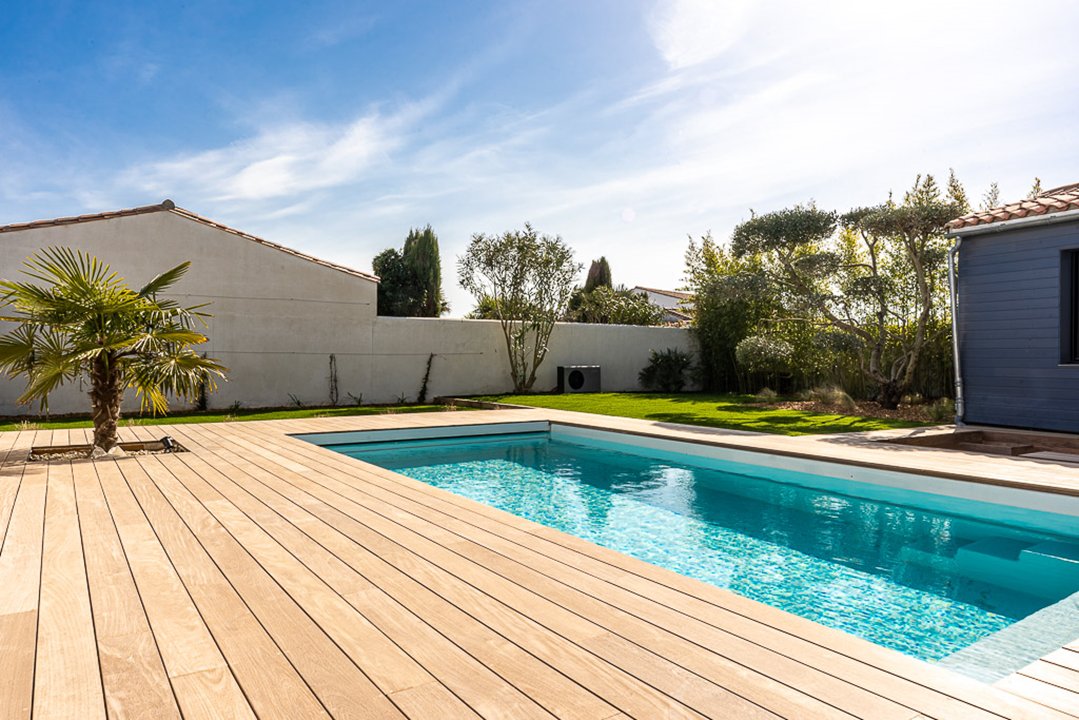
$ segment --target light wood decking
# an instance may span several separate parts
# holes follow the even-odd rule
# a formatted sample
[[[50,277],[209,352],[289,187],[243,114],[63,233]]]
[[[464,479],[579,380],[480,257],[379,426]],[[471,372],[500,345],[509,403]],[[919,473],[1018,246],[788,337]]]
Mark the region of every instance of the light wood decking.
[[[722,717],[741,718],[1058,718],[1079,716],[1079,643],[1057,652],[1001,687],[987,686],[755,602],[290,437],[288,433],[541,419],[555,414],[544,411],[499,411],[123,429],[128,439],[176,436],[191,452],[110,460],[24,464],[30,444],[84,442],[84,431],[0,432],[0,718],[91,718],[523,717],[610,718]],[[678,434],[647,423],[589,416],[592,424]]]

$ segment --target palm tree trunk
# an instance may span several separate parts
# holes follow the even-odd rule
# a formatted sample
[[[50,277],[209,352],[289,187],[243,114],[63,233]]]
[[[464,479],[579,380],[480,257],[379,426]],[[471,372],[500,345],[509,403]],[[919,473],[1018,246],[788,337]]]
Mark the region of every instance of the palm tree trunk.
[[[118,444],[117,426],[120,415],[120,406],[122,398],[122,390],[119,384],[119,375],[115,363],[109,361],[105,358],[96,358],[91,369],[91,390],[90,394],[94,427],[94,446],[107,452]]]

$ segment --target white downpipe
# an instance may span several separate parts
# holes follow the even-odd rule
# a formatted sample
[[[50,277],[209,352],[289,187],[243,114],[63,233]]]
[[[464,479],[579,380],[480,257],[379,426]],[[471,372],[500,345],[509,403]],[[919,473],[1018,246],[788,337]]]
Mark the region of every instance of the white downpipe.
[[[958,330],[958,305],[956,260],[962,240],[962,236],[956,236],[953,244],[948,253],[948,275],[950,294],[952,332],[952,344],[955,379],[955,405],[956,413],[955,422],[956,426],[962,426],[964,417],[964,400],[962,374],[960,360],[960,352]]]

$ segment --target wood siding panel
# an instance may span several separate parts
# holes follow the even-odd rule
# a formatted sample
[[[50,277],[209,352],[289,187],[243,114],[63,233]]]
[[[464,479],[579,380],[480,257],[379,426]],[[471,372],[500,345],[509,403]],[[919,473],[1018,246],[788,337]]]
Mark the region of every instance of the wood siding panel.
[[[965,420],[969,423],[1079,432],[1079,366],[1061,365],[1061,285],[1062,253],[1079,248],[1079,221],[1026,229],[964,239],[959,255],[959,333],[966,404]]]

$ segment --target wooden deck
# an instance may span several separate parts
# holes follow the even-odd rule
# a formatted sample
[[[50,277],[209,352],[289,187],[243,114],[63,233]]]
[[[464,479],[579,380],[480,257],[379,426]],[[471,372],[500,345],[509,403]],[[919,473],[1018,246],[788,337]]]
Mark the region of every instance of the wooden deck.
[[[100,461],[24,463],[29,445],[84,442],[84,431],[0,432],[0,718],[446,718],[464,717],[666,718],[1062,718],[1079,716],[1079,643],[1060,650],[1012,678],[1011,688],[987,686],[842,633],[293,438],[289,433],[543,419],[546,411],[495,411],[123,429],[126,440],[175,436],[191,452]],[[664,430],[648,423],[593,417],[594,424]]]

